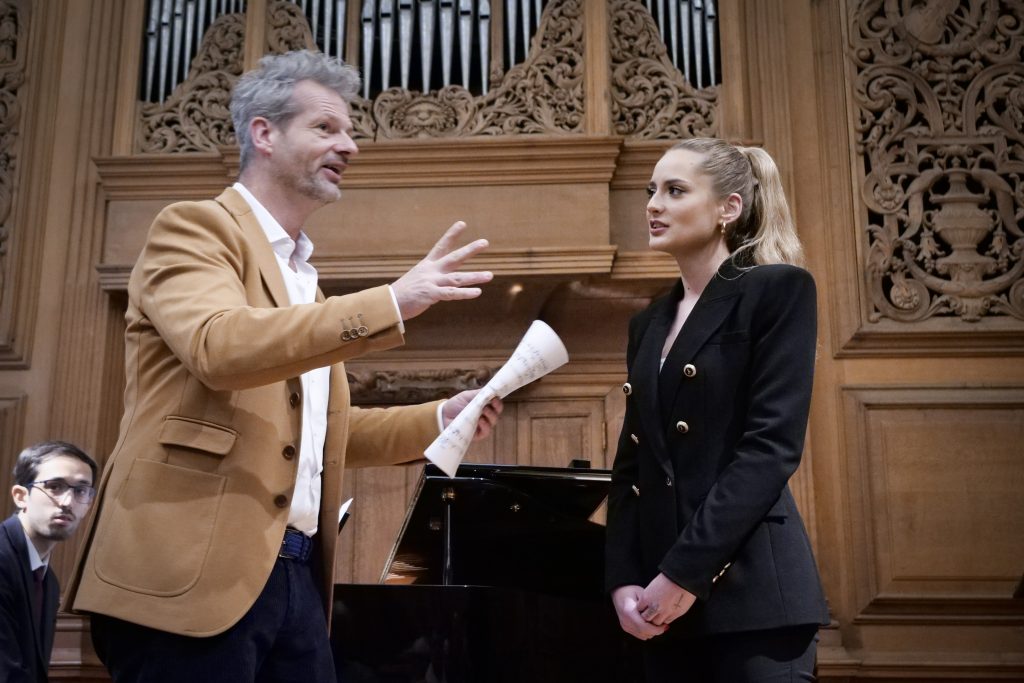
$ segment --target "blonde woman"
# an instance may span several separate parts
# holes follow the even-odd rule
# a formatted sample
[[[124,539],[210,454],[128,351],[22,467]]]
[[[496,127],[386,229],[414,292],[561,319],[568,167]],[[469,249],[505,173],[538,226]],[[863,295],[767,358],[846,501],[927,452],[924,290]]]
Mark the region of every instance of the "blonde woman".
[[[623,630],[642,641],[647,681],[813,681],[817,627],[829,617],[809,541],[787,483],[800,463],[810,402],[816,340],[816,294],[812,276],[800,267],[801,251],[775,163],[763,149],[737,147],[716,139],[689,139],[672,147],[656,165],[648,189],[647,215],[650,247],[674,256],[681,274],[670,293],[633,318],[629,328],[627,407],[613,472],[608,522],[606,580]]]

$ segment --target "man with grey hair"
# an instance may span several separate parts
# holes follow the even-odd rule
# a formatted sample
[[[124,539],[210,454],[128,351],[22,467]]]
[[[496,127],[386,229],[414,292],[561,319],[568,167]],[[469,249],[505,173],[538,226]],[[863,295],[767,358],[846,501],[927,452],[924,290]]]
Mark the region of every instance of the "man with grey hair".
[[[236,84],[231,109],[242,158],[239,181],[213,201],[175,203],[156,217],[129,283],[126,339],[127,387],[120,436],[101,481],[98,509],[81,554],[68,599],[75,609],[92,614],[93,643],[115,681],[335,681],[328,634],[343,468],[416,461],[439,431],[468,404],[474,392],[462,392],[448,401],[386,409],[352,408],[343,361],[403,343],[404,323],[439,301],[476,298],[491,273],[456,271],[488,245],[484,239],[454,248],[466,225],[455,223],[422,261],[393,283],[343,296],[323,297],[310,258],[314,246],[302,229],[311,212],[340,198],[338,183],[357,150],[347,101],[359,88],[356,71],[320,54],[304,51],[266,57]],[[487,436],[502,408],[496,400],[477,424],[477,437]]]
[[[59,588],[54,572],[49,568],[50,555],[58,543],[70,537],[89,510],[95,493],[93,486],[97,467],[91,457],[74,445],[63,441],[46,441],[25,448],[18,456],[13,471],[14,482],[11,493],[17,512],[0,525],[0,681],[7,683],[34,683],[47,681],[47,671],[54,638]]]

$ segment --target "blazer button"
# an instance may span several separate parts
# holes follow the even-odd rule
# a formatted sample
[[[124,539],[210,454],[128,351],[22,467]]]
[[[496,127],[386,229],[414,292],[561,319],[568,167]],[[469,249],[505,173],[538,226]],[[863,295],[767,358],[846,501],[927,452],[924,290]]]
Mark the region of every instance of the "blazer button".
[[[623,384],[622,389],[625,395],[627,396],[631,395],[632,391],[631,383],[627,382]]]
[[[288,497],[282,494],[280,494],[274,497],[274,503],[278,508],[282,508],[287,507],[289,502]]]
[[[697,373],[697,368],[692,364],[686,364],[683,369],[683,374],[688,378],[693,378]]]
[[[673,483],[671,477],[666,477],[666,486],[668,487],[672,487],[673,485]]]
[[[678,421],[676,424],[676,428],[678,432],[684,434],[688,432],[689,428],[688,424],[684,421]]]
[[[639,443],[639,438],[634,434],[630,434],[630,437],[634,443],[638,445]]]
[[[297,407],[300,403],[301,400],[298,392],[292,392],[289,397],[289,403],[292,408]]]
[[[296,454],[296,450],[293,444],[287,444],[282,451],[282,454],[285,459],[290,460],[294,458]]]

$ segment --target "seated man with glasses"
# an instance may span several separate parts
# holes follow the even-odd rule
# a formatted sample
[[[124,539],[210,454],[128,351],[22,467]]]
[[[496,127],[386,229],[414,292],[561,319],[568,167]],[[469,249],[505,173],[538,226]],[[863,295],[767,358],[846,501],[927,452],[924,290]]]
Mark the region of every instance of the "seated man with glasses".
[[[95,495],[96,462],[73,444],[59,441],[49,441],[30,446],[19,454],[13,471],[14,483],[11,492],[17,512],[1,524],[0,532],[0,681],[12,683],[48,681],[47,672],[54,635],[60,589],[53,571],[48,568],[49,557],[57,542],[69,538],[88,511]]]

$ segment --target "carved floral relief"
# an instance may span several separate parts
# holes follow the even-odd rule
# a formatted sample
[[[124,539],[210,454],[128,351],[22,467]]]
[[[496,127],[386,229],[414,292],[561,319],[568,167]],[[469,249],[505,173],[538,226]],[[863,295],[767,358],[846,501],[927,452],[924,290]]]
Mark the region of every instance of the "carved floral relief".
[[[188,78],[176,87],[173,93],[163,103],[141,103],[136,147],[140,152],[159,153],[214,151],[221,146],[235,144],[235,138],[229,111],[231,89],[243,70],[243,49],[245,14],[222,14],[207,30],[196,57],[191,64]]]
[[[870,0],[850,4],[848,56],[854,68],[855,146],[863,175],[860,195],[867,209],[865,273],[870,294],[869,320],[913,322],[942,317],[971,322],[1004,315],[1024,321],[1024,93],[1024,3],[1017,0]]]
[[[393,139],[400,138],[583,132],[583,28],[581,0],[553,0],[546,5],[530,51],[524,62],[510,69],[490,93],[476,98],[460,86],[450,86],[425,94],[391,88],[378,95],[367,112],[372,115],[376,138]]]
[[[503,74],[498,85],[485,96],[476,97],[461,87],[451,86],[425,94],[391,88],[370,101],[356,99],[351,106],[356,138],[386,139],[453,136],[583,132],[583,28],[581,0],[552,0],[545,8],[533,46],[525,61]],[[245,18],[244,14],[221,15],[208,31],[186,79],[164,103],[142,103],[137,149],[142,152],[173,152],[212,151],[235,142],[229,116],[230,88],[241,73]],[[268,7],[268,51],[276,53],[315,46],[308,24],[297,4],[277,0]]]
[[[617,134],[640,139],[680,139],[701,136],[714,136],[717,131],[716,109],[719,88],[712,86],[698,90],[689,83],[674,65],[669,57],[657,25],[642,0],[614,0],[610,3],[609,18],[611,54],[611,90],[612,118]]]
[[[408,404],[421,403],[449,397],[464,390],[482,388],[494,374],[495,369],[482,367],[474,370],[466,369],[424,370],[409,371],[387,370],[368,371],[348,370],[347,375],[353,403],[360,405],[383,404]]]
[[[24,82],[24,60],[19,53],[25,35],[27,15],[22,3],[0,0],[0,305],[5,301],[5,287],[12,270],[8,248],[11,235],[14,228],[11,222],[18,163],[22,110],[19,100],[19,92]]]

